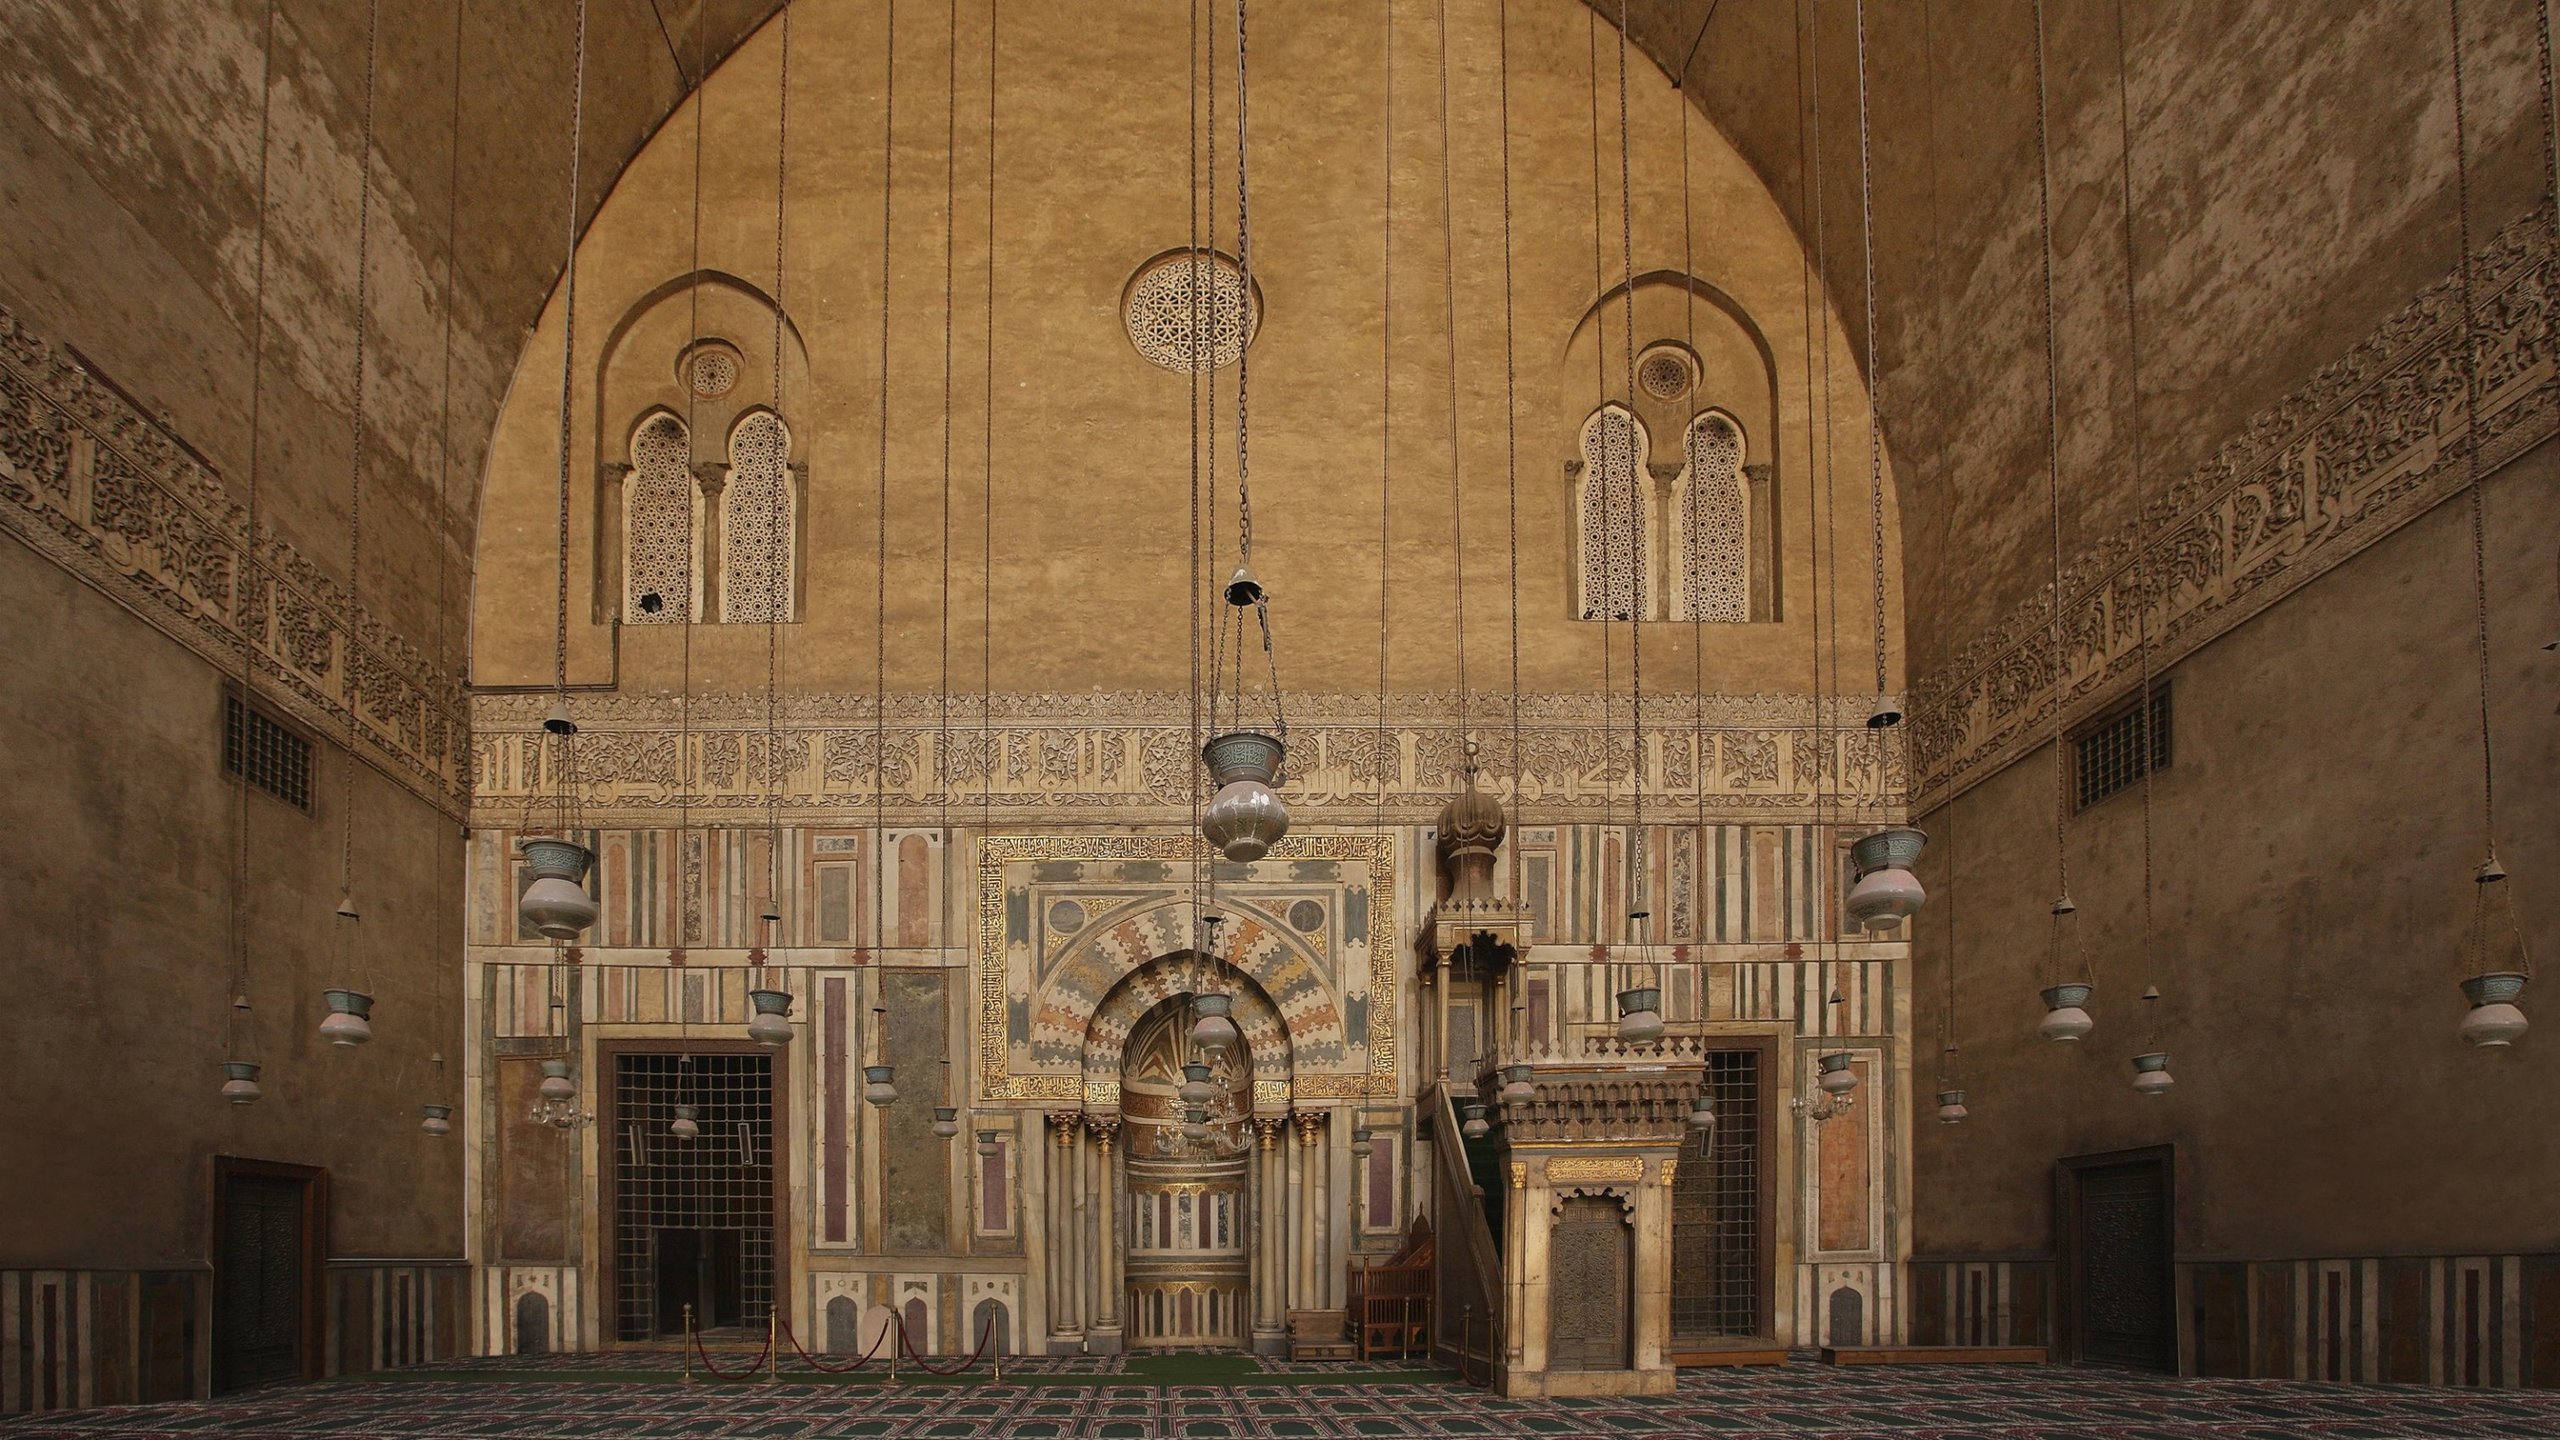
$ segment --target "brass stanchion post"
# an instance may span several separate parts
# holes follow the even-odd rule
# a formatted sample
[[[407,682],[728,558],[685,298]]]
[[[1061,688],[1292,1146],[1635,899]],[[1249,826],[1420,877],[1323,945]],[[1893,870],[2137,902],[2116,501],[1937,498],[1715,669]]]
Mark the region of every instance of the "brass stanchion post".
[[[768,1384],[778,1380],[778,1310],[769,1305],[768,1314]]]
[[[683,1383],[692,1383],[691,1360],[693,1341],[693,1308],[689,1302],[682,1306],[683,1337],[680,1347],[683,1370]]]
[[[893,1385],[897,1383],[897,1362],[903,1336],[903,1317],[893,1312],[893,1329],[889,1341],[890,1346],[889,1369],[887,1383]]]

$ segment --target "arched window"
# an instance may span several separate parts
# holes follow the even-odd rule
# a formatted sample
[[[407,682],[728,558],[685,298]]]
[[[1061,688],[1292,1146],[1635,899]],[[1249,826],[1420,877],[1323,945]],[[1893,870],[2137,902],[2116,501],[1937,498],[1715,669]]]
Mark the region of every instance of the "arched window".
[[[691,466],[689,435],[683,419],[662,409],[645,417],[632,433],[629,450],[631,468],[623,486],[624,586],[622,617],[627,624],[673,624],[700,618],[696,492]]]
[[[1738,425],[1718,411],[1699,414],[1688,427],[1682,468],[1674,490],[1679,534],[1673,561],[1679,571],[1675,619],[1741,623],[1750,620],[1751,556],[1751,496],[1744,468],[1744,440]]]
[[[1576,513],[1580,538],[1578,612],[1583,619],[1637,619],[1647,614],[1650,587],[1646,564],[1650,486],[1647,468],[1648,438],[1643,426],[1628,409],[1612,402],[1595,411],[1583,426],[1580,445],[1582,470]]]
[[[721,620],[734,624],[793,620],[793,565],[796,498],[790,464],[791,438],[786,424],[770,410],[758,410],[743,418],[732,431],[729,448],[729,473],[721,502]]]

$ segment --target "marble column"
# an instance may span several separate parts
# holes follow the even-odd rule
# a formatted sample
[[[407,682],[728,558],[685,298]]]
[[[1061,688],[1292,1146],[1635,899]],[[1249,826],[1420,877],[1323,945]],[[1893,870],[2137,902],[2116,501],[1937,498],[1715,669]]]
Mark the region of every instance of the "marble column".
[[[1076,1112],[1052,1112],[1047,1118],[1053,1130],[1046,1214],[1050,1329],[1053,1337],[1079,1350],[1084,1327],[1081,1287],[1076,1283],[1080,1264],[1076,1222],[1081,1191],[1078,1146],[1082,1121]]]
[[[1285,1350],[1287,1221],[1285,1197],[1286,1156],[1278,1138],[1286,1120],[1276,1117],[1255,1117],[1254,1181],[1257,1199],[1257,1216],[1253,1235],[1254,1349],[1259,1353],[1280,1353]]]
[[[1298,1128],[1296,1206],[1295,1264],[1291,1292],[1291,1309],[1322,1309],[1324,1304],[1318,1286],[1320,1255],[1319,1213],[1324,1201],[1318,1152],[1326,1118],[1323,1112],[1301,1111],[1291,1117]]]
[[[1087,1348],[1113,1354],[1123,1347],[1121,1309],[1123,1286],[1121,1267],[1122,1238],[1116,1198],[1120,1187],[1114,1163],[1118,1116],[1089,1116],[1087,1122],[1095,1137],[1097,1153],[1095,1159],[1098,1218],[1095,1229],[1094,1297],[1093,1320]]]

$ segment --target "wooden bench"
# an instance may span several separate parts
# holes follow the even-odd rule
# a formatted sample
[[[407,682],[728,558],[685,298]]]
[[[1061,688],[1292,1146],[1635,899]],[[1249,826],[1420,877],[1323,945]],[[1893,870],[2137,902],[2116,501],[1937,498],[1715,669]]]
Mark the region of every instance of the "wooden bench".
[[[1835,1365],[2000,1364],[2045,1364],[2049,1353],[2041,1347],[1977,1346],[1878,1346],[1874,1347],[1824,1347],[1820,1353],[1822,1363]]]

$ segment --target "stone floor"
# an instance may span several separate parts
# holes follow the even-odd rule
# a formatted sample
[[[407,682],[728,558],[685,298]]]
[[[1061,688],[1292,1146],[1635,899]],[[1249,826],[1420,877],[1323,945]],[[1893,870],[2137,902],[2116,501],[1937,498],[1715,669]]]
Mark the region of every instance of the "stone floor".
[[[0,1420],[0,1436],[413,1436],[417,1437],[688,1436],[1075,1437],[1660,1436],[2026,1440],[2293,1440],[2382,1440],[2560,1436],[2560,1394],[2173,1378],[2065,1367],[1834,1369],[1814,1364],[1685,1372],[1677,1396],[1632,1400],[1514,1401],[1490,1397],[1447,1377],[1356,1367],[1258,1365],[1234,1356],[1224,1383],[1166,1383],[1203,1368],[1032,1361],[995,1384],[983,1369],[942,1381],[905,1372],[893,1386],[877,1368],[835,1377],[785,1365],[780,1380],[683,1383],[674,1353],[491,1360],[253,1392],[208,1403],[125,1408]],[[725,1369],[749,1357],[719,1356]]]

